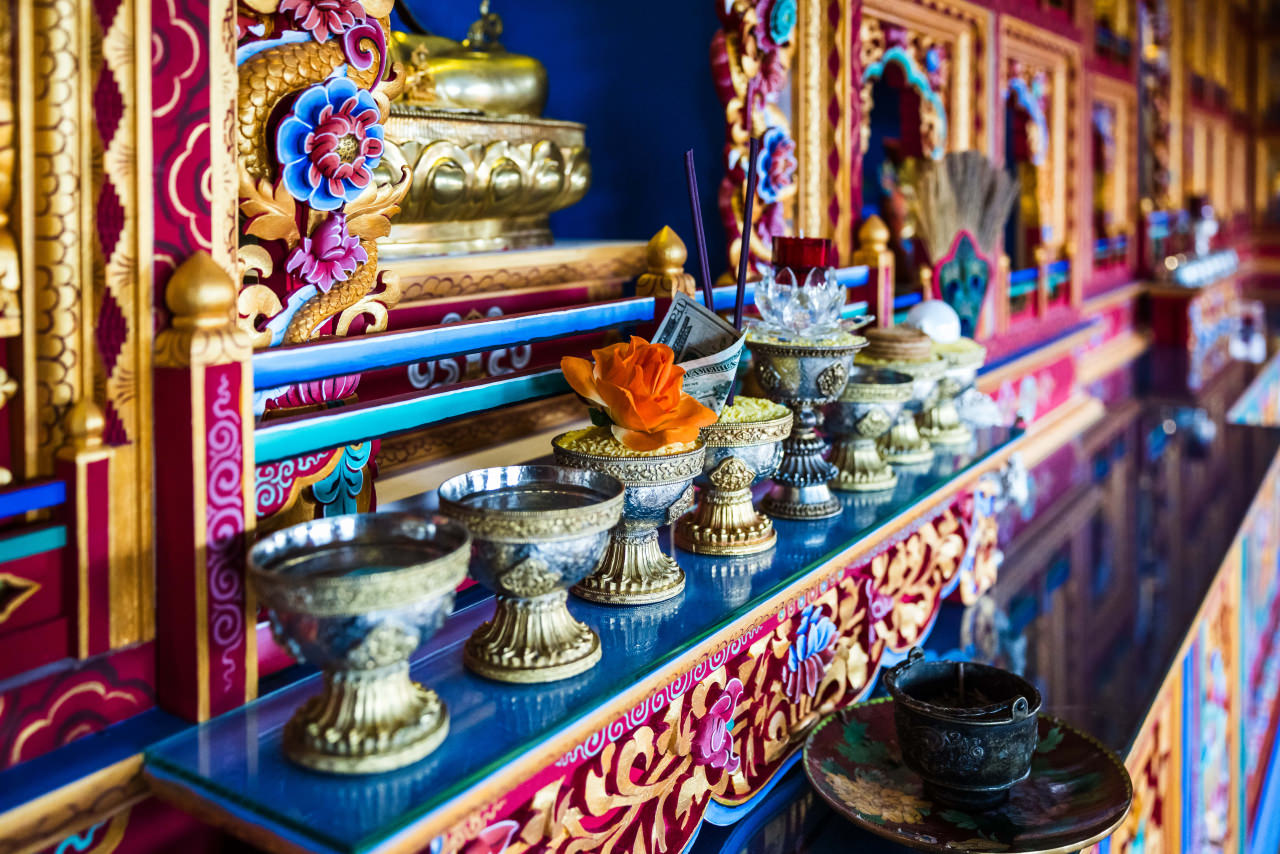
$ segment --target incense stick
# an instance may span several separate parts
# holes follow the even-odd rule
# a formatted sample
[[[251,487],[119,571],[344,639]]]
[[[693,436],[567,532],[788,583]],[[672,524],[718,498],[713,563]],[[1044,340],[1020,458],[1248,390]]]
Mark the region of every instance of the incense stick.
[[[686,175],[692,221],[705,302],[708,309],[714,311],[714,299],[705,234],[701,214],[696,178],[693,149],[688,149],[685,156]]]
[[[736,298],[734,312],[734,327],[740,331],[742,328],[745,299],[745,289],[750,253],[751,236],[753,232],[752,221],[753,204],[757,188],[757,163],[760,147],[760,140],[757,136],[750,139],[748,167],[746,185],[746,195],[744,203],[742,239],[738,269]]]

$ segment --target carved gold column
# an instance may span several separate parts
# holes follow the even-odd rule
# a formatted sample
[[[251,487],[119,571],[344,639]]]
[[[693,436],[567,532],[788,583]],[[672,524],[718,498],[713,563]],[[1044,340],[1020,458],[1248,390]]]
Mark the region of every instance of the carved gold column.
[[[233,317],[237,288],[230,276],[208,253],[196,252],[175,271],[166,289],[166,302],[173,316],[172,325],[157,336],[154,375],[157,406],[165,409],[155,415],[169,427],[156,433],[156,455],[164,464],[157,473],[156,678],[158,701],[164,709],[194,721],[205,720],[251,700],[257,692],[256,611],[244,577],[245,558],[256,520],[253,499],[253,434],[251,342]]]

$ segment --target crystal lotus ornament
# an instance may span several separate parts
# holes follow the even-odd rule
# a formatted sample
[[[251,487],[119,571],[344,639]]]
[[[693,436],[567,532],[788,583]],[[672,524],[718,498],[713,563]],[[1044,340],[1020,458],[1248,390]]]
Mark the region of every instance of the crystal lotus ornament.
[[[841,310],[845,301],[845,289],[837,280],[833,269],[817,267],[803,271],[803,277],[798,279],[795,271],[787,266],[766,272],[756,288],[756,305],[762,318],[757,328],[766,333],[785,340],[823,337],[840,331]]]
[[[334,212],[317,227],[310,237],[303,238],[299,246],[294,249],[287,260],[286,271],[297,275],[308,283],[316,285],[322,292],[328,292],[335,283],[346,280],[360,265],[368,260],[367,252],[360,244],[360,239],[348,234],[345,214]]]

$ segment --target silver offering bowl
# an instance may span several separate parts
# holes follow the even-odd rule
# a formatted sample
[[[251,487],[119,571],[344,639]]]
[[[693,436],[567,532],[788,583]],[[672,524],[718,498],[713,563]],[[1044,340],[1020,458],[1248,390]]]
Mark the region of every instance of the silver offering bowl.
[[[707,449],[703,470],[694,483],[701,488],[700,501],[693,512],[681,518],[675,527],[674,538],[677,546],[691,552],[708,555],[731,555],[752,554],[767,551],[776,544],[776,534],[772,521],[753,507],[751,487],[772,476],[782,459],[782,441],[790,434],[793,414],[787,411],[782,416],[765,421],[734,423],[718,423],[702,428],[700,435]]]
[[[887,433],[877,442],[882,459],[896,466],[906,466],[930,463],[934,454],[931,444],[920,435],[916,423],[916,416],[931,403],[939,380],[946,372],[948,364],[942,356],[935,355],[924,361],[897,361],[863,360],[860,355],[854,363],[893,370],[913,377],[913,393]]]
[[[658,529],[677,520],[692,507],[694,499],[693,479],[702,471],[706,447],[699,441],[692,450],[662,455],[605,456],[576,451],[562,444],[569,434],[562,434],[553,440],[554,456],[558,464],[605,473],[621,481],[625,488],[621,522],[613,529],[604,555],[594,571],[571,589],[582,598],[599,603],[628,605],[658,602],[680,595],[685,586],[685,574],[673,558],[663,553],[658,543]]]
[[[839,470],[830,483],[833,488],[857,492],[874,492],[892,489],[897,483],[897,473],[881,458],[876,442],[887,433],[913,394],[915,380],[907,374],[881,368],[855,365],[840,400],[825,407],[825,429],[834,437],[830,460]]]
[[[757,381],[768,398],[791,407],[795,416],[790,436],[783,443],[783,458],[774,477],[775,487],[762,503],[765,512],[777,518],[800,520],[820,519],[839,515],[843,506],[830,490],[827,482],[837,474],[837,468],[823,459],[824,441],[816,432],[817,418],[816,407],[837,399],[844,389],[856,352],[867,345],[866,338],[852,335],[848,343],[804,345],[774,340],[749,338],[748,344],[753,356]]]
[[[614,478],[598,472],[547,465],[523,465],[476,470],[450,479],[439,488],[441,513],[464,524],[472,535],[471,574],[480,583],[497,594],[494,617],[476,629],[464,647],[464,663],[473,671],[494,680],[522,683],[549,682],[573,676],[590,669],[601,659],[600,641],[596,633],[572,616],[567,607],[568,589],[592,571],[604,551],[611,531],[621,517],[624,486]]]
[[[351,774],[388,771],[416,762],[438,747],[448,731],[448,713],[436,693],[409,679],[409,656],[439,629],[452,607],[455,587],[465,578],[471,539],[463,525],[443,517],[423,518],[405,514],[352,514],[318,519],[279,530],[254,545],[249,556],[248,577],[261,601],[269,608],[274,636],[295,656],[324,669],[323,692],[303,703],[284,727],[283,748],[289,760],[315,770]]]
[[[948,369],[938,383],[937,392],[931,404],[920,413],[917,420],[920,434],[934,446],[965,446],[975,437],[969,426],[962,421],[955,404],[956,397],[975,382],[978,370],[985,361],[986,349],[971,342],[972,347],[961,349],[949,349],[942,352],[948,363]]]

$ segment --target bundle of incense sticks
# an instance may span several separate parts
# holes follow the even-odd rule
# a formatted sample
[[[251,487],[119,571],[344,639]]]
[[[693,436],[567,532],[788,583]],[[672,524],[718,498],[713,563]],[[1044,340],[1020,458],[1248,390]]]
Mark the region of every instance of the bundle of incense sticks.
[[[706,241],[701,212],[697,184],[693,149],[688,149],[685,154],[686,175],[691,214],[705,304],[708,309],[714,311],[713,283],[711,279]]]

